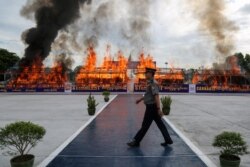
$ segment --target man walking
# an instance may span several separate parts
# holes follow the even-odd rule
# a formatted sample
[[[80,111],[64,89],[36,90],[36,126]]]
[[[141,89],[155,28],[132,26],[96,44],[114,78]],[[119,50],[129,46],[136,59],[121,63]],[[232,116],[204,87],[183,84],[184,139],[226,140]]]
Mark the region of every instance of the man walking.
[[[160,108],[159,87],[157,83],[154,79],[154,75],[156,70],[151,68],[146,68],[145,77],[146,75],[147,83],[147,88],[145,93],[144,96],[136,101],[136,104],[139,104],[142,100],[146,106],[146,110],[144,116],[144,117],[141,128],[137,133],[131,142],[127,143],[128,146],[133,147],[139,147],[141,141],[145,135],[154,119],[163,136],[165,140],[165,142],[161,143],[162,146],[166,146],[172,144],[173,142],[168,132],[166,127],[161,119],[163,115],[163,114]]]

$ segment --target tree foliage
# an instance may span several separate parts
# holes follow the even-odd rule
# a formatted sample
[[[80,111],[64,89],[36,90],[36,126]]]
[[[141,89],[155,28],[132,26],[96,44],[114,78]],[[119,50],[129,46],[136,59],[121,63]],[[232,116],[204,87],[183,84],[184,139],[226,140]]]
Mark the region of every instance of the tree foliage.
[[[30,122],[26,122],[20,121],[21,122],[17,122],[6,125],[5,127],[0,129],[0,148],[3,149],[7,148],[10,150],[9,154],[11,155],[16,153],[16,151],[22,156],[30,151],[31,148],[35,147],[38,142],[42,139],[46,132],[46,130],[42,127],[38,125],[34,124]]]
[[[248,54],[245,55],[245,56],[241,53],[237,53],[233,56],[236,56],[238,60],[238,64],[241,68],[243,70],[249,73],[250,73],[250,55]]]
[[[9,50],[3,49],[0,48],[0,71],[5,71],[16,64],[20,59],[16,54],[8,51]]]
[[[246,143],[242,137],[240,133],[230,132],[223,132],[215,137],[213,144],[214,147],[218,147],[221,148],[221,154],[224,155],[242,155],[247,153],[247,147]]]

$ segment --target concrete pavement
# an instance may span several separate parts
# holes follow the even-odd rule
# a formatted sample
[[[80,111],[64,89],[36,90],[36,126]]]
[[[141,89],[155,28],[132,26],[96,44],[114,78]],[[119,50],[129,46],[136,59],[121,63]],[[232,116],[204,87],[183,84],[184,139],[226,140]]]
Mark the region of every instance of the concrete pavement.
[[[46,129],[46,134],[41,142],[34,148],[29,152],[35,155],[35,166],[36,166],[58,147],[73,134],[92,117],[87,114],[87,105],[86,100],[88,95],[32,95],[11,95],[13,94],[5,95],[0,95],[0,128],[7,124],[17,121],[31,121],[38,124],[42,126]],[[0,167],[10,167],[9,161],[11,157],[2,155],[0,149]],[[99,104],[97,107],[97,111],[103,107],[106,104],[103,99],[103,96],[99,95],[95,95],[96,100]]]
[[[250,95],[218,95],[210,94],[208,95],[171,95],[173,99],[173,103],[171,113],[167,118],[193,142],[196,146],[202,150],[204,154],[208,155],[214,163],[219,164],[218,157],[219,151],[211,146],[214,136],[226,130],[240,132],[250,146]],[[31,121],[39,124],[43,126],[47,129],[47,133],[42,142],[30,152],[36,155],[35,165],[39,164],[44,159],[59,146],[81,126],[90,119],[86,110],[86,95],[22,95],[0,94],[0,127],[12,122],[19,120]],[[10,157],[6,156],[0,155],[0,164],[4,167],[9,166],[9,161]],[[242,163],[241,167],[246,167],[250,166],[250,155],[246,155],[242,157]],[[103,97],[96,95],[96,99],[101,104],[96,108],[99,109],[105,104],[103,101]]]

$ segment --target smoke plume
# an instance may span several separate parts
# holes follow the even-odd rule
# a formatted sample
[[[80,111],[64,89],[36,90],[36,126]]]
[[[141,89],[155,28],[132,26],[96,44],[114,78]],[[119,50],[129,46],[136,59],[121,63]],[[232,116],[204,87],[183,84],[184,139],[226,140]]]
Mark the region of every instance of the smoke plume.
[[[112,0],[102,3],[95,9],[91,6],[86,5],[82,7],[80,11],[82,18],[81,18],[76,22],[67,27],[67,30],[61,31],[58,36],[53,45],[54,49],[58,49],[61,48],[66,49],[71,52],[72,51],[82,52],[90,45],[97,47],[101,38],[108,38],[108,34],[112,31],[111,27],[112,19],[114,16],[114,8],[113,4],[114,2],[115,1]]]
[[[27,66],[31,64],[38,55],[42,61],[52,52],[53,54],[62,53],[71,54],[75,52],[83,53],[89,45],[97,47],[100,41],[114,42],[117,46],[121,43],[132,49],[144,47],[149,47],[150,39],[148,32],[150,25],[149,12],[150,5],[149,0],[132,0],[124,1],[120,0],[96,1],[94,5],[93,5],[91,0],[27,0],[26,4],[21,11],[21,15],[36,22],[36,27],[26,30],[22,35],[22,39],[27,45],[24,57],[21,61],[21,66]],[[122,14],[121,10],[125,11]]]
[[[74,59],[73,61],[72,57],[69,56],[64,53],[63,53],[61,54],[60,54],[55,57],[55,61],[56,63],[61,65],[63,68],[63,72],[64,74],[67,70],[71,69],[74,62]]]
[[[36,27],[31,28],[25,31],[22,36],[24,42],[28,45],[25,51],[24,57],[21,61],[21,65],[24,66],[30,65],[34,60],[37,55],[43,60],[48,56],[51,50],[51,46],[57,36],[59,31],[65,28],[70,24],[74,22],[80,15],[79,13],[80,9],[80,3],[91,3],[91,0],[28,0],[26,5],[21,11],[22,15],[30,18],[34,17],[36,23]]]
[[[150,38],[148,34],[148,30],[150,26],[149,11],[150,3],[149,5],[149,0],[143,1],[145,0],[131,1],[133,0],[125,1],[110,0],[108,1],[101,1],[95,4],[90,6],[86,5],[82,6],[80,15],[83,17],[73,24],[67,27],[67,31],[64,31],[60,33],[53,45],[56,49],[65,46],[62,48],[70,50],[68,52],[76,51],[82,53],[90,45],[97,47],[101,41],[113,42],[117,45],[121,45],[132,49],[144,47],[148,47],[150,42]],[[123,9],[127,12],[122,12]]]
[[[226,57],[230,55],[234,49],[235,47],[234,39],[234,35],[238,28],[237,27],[234,22],[230,21],[223,13],[223,11],[225,8],[225,4],[224,0],[191,0],[193,1],[188,1],[192,6],[192,8],[195,14],[199,21],[199,23],[201,30],[204,30],[208,32],[214,40],[215,40],[216,44],[215,48],[217,52],[217,57],[219,61],[224,61]]]
[[[122,32],[124,36],[133,46],[142,47],[146,45],[149,45],[150,41],[150,36],[149,38],[148,30],[151,24],[149,17],[149,12],[150,14],[149,8],[150,10],[150,5],[149,0],[128,0],[128,7],[129,5],[128,14],[128,21],[124,23],[128,23],[128,25],[122,27]]]

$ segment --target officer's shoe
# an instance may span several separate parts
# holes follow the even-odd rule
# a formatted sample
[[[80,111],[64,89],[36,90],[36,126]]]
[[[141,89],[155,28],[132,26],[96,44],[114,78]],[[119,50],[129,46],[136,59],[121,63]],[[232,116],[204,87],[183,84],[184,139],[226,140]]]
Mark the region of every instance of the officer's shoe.
[[[162,144],[160,145],[165,147],[169,145],[173,144],[173,141],[167,141],[169,142],[160,143]]]
[[[137,141],[133,140],[132,141],[127,143],[128,146],[133,147],[139,147],[140,145]]]

